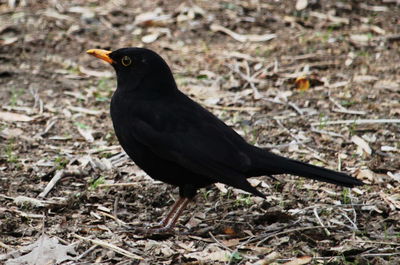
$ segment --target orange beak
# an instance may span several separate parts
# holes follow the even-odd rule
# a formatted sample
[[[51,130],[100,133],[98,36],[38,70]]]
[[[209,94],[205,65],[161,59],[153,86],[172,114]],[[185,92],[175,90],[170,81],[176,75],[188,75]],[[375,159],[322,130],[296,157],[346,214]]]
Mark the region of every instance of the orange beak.
[[[112,52],[110,51],[99,49],[90,49],[86,51],[86,52],[91,55],[101,59],[111,64],[115,62],[109,57],[109,54]]]

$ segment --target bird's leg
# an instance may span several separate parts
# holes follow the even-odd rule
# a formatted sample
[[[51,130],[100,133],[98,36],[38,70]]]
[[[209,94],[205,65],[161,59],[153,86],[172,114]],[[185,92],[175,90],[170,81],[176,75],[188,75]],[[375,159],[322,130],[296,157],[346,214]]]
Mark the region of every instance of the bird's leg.
[[[183,211],[186,207],[190,200],[189,198],[184,197],[180,197],[174,204],[169,212],[159,224],[155,226],[151,227],[146,230],[147,233],[158,233],[167,231],[173,228]]]
[[[190,200],[189,199],[189,198],[184,197],[180,197],[178,201],[173,205],[173,207],[166,217],[160,223],[164,229],[169,229],[173,228],[176,223],[178,218],[179,218],[183,211],[186,207]]]

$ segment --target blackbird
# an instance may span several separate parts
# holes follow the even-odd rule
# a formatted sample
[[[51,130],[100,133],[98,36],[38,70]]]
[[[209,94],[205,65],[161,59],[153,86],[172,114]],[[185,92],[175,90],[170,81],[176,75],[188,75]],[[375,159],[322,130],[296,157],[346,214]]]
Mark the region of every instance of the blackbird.
[[[115,132],[120,144],[131,159],[152,178],[174,185],[179,187],[179,198],[160,224],[151,231],[166,231],[173,227],[187,204],[196,194],[197,190],[217,182],[223,183],[261,197],[266,197],[248,182],[246,178],[263,175],[272,176],[278,174],[290,174],[347,187],[362,185],[361,181],[346,174],[280,156],[249,144],[237,133],[207,110],[178,90],[175,80],[167,63],[156,53],[148,49],[135,47],[119,49],[113,52],[99,49],[91,49],[86,52],[111,64],[116,71],[117,79],[117,88],[112,97],[110,110]]]

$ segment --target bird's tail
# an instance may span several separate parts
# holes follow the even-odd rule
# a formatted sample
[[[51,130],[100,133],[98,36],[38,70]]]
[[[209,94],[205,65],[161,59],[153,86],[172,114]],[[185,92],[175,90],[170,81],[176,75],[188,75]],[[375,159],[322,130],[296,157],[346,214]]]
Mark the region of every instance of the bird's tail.
[[[256,152],[251,152],[255,155],[253,160],[254,162],[254,166],[250,172],[253,176],[260,175],[289,174],[308,178],[335,184],[338,185],[348,187],[352,187],[365,184],[363,182],[353,177],[343,173],[320,167],[309,164],[299,161],[279,156],[262,149],[257,148]]]

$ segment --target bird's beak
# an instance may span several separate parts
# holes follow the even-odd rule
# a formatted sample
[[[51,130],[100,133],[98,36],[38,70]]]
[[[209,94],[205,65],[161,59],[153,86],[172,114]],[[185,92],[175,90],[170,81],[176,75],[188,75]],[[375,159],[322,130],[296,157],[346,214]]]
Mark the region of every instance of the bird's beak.
[[[111,64],[115,62],[109,57],[109,54],[112,52],[110,51],[99,49],[90,49],[86,51],[87,53],[103,60]]]

